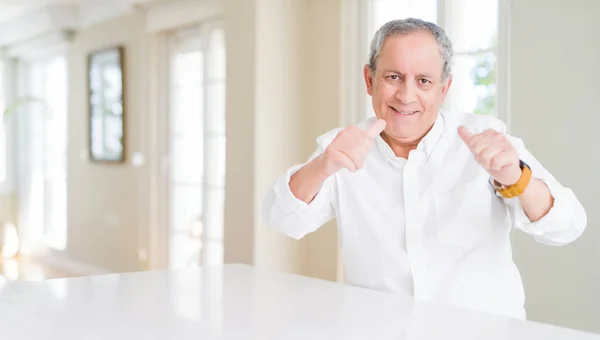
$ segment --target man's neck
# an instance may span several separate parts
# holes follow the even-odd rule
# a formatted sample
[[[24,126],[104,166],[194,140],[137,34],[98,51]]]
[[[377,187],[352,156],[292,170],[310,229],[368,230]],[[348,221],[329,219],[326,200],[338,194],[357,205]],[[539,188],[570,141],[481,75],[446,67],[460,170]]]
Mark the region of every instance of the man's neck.
[[[416,139],[410,139],[404,140],[398,139],[394,139],[390,137],[384,132],[382,132],[381,136],[384,141],[389,145],[396,157],[400,157],[408,160],[408,156],[411,151],[417,148],[418,145],[432,129],[434,124],[432,125],[423,135]]]
[[[415,141],[409,141],[405,142],[396,140],[389,138],[389,136],[382,132],[382,139],[389,145],[396,157],[400,157],[406,159],[407,159],[410,152],[411,151],[417,148],[418,144],[422,139],[422,137]]]

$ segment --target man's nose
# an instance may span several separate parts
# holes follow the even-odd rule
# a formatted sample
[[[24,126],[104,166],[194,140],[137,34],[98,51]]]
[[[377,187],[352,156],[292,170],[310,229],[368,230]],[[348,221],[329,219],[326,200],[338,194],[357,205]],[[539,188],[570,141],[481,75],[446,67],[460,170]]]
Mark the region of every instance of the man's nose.
[[[396,96],[402,103],[407,104],[414,102],[417,98],[417,91],[416,84],[412,81],[403,81],[398,87],[396,92]]]

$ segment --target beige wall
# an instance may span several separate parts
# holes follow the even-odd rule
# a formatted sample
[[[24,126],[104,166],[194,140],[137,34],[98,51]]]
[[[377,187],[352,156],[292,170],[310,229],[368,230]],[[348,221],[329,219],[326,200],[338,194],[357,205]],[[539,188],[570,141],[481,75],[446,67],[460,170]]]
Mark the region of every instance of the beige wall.
[[[116,271],[127,271],[143,269],[145,264],[138,262],[138,249],[141,236],[145,227],[146,200],[149,195],[143,195],[144,185],[143,181],[147,176],[145,167],[137,168],[131,164],[132,152],[146,150],[147,144],[143,141],[147,138],[145,109],[146,97],[144,76],[148,71],[145,67],[145,46],[147,39],[144,29],[144,14],[137,13],[84,30],[76,34],[69,55],[69,111],[68,186],[68,242],[67,255],[78,261]],[[122,44],[125,48],[125,84],[126,156],[126,163],[117,165],[92,163],[82,157],[88,150],[88,117],[86,73],[87,55],[92,51],[112,46]]]
[[[300,243],[265,227],[261,220],[262,202],[267,189],[271,186],[278,174],[284,171],[286,167],[301,161],[303,148],[303,127],[306,121],[303,88],[303,73],[306,69],[304,53],[306,1],[290,0],[256,0],[256,49],[258,53],[256,58],[255,119],[255,195],[255,264],[259,266],[301,272],[305,264],[300,255]]]
[[[256,54],[256,6],[254,1],[246,0],[224,0],[224,22],[226,41],[227,78],[231,79],[235,77],[236,81],[228,81],[226,85],[226,154],[226,196],[224,225],[224,262],[229,263],[239,263],[254,264],[254,217],[255,135],[255,110]]]
[[[225,261],[251,263],[258,266],[272,268],[318,277],[335,280],[337,267],[337,243],[335,227],[333,223],[300,241],[296,241],[275,232],[263,225],[260,210],[265,193],[279,175],[291,165],[304,162],[314,150],[316,137],[328,130],[338,126],[340,114],[340,1],[294,0],[227,0],[225,6],[227,44],[228,79],[240,79],[236,82],[228,81],[227,94],[227,162],[228,166],[225,229]]]
[[[308,120],[305,130],[303,155],[306,159],[316,149],[316,138],[327,131],[340,126],[343,87],[340,81],[342,77],[342,66],[340,62],[343,58],[342,43],[342,1],[335,1],[309,0],[308,5],[308,15],[305,24],[308,37],[306,41],[306,58],[304,75],[305,93],[305,109],[303,114]],[[337,228],[335,221],[331,221],[314,233],[307,235],[303,244],[302,250],[306,260],[307,271],[306,275],[329,280],[337,280],[338,252]]]
[[[512,35],[511,128],[513,133],[523,138],[530,151],[564,184],[572,188],[586,209],[588,216],[588,229],[579,240],[565,247],[551,247],[538,244],[521,233],[515,233],[515,258],[525,282],[527,315],[534,320],[600,332],[600,250],[600,231],[598,227],[600,215],[596,206],[600,200],[596,176],[600,169],[598,127],[600,123],[598,104],[600,69],[600,28],[597,24],[597,15],[600,11],[600,2],[596,0],[530,0],[526,1],[512,1]]]

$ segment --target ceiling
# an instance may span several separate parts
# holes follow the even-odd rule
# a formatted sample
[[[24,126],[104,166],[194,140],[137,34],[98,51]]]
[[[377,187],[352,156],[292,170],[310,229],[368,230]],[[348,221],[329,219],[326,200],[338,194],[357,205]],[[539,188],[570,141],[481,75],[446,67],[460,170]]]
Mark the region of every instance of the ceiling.
[[[0,0],[0,24],[18,18],[27,14],[49,6],[77,3],[82,1],[72,0]]]
[[[109,3],[129,4],[133,5],[150,2],[147,0],[0,0],[0,24],[8,22],[12,20],[17,19],[31,13],[50,7],[68,5],[76,5],[80,6],[89,5],[103,5]]]
[[[0,52],[4,53],[5,48],[37,38],[55,32],[73,31],[79,29],[121,16],[144,5],[158,4],[164,2],[169,2],[174,0],[0,0]]]

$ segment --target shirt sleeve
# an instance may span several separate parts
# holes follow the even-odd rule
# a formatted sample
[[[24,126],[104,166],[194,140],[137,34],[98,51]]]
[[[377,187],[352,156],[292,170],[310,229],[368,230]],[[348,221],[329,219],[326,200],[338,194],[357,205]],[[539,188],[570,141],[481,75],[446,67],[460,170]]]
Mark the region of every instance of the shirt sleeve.
[[[263,220],[270,227],[286,235],[299,240],[307,234],[315,231],[324,224],[335,217],[335,210],[334,206],[335,198],[335,174],[326,179],[314,199],[308,204],[296,197],[291,191],[289,184],[291,177],[304,166],[317,157],[321,155],[334,136],[330,136],[335,132],[331,132],[317,139],[318,148],[307,161],[307,162],[290,167],[286,172],[279,177],[273,186],[267,193],[263,203]]]
[[[517,150],[519,156],[523,161],[529,165],[532,171],[532,177],[540,180],[547,185],[554,200],[553,205],[547,214],[537,221],[533,222],[527,216],[518,198],[503,198],[508,208],[513,223],[513,227],[531,235],[537,241],[545,244],[559,246],[567,244],[577,239],[583,232],[587,224],[587,216],[585,210],[571,189],[562,186],[537,160],[525,147],[522,140],[509,136],[509,140]]]

